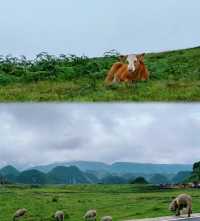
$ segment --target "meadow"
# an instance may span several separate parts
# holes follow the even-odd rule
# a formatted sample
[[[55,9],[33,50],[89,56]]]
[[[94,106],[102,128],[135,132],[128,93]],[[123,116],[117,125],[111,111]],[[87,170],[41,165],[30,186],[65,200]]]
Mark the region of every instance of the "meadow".
[[[114,221],[119,221],[136,218],[142,218],[172,215],[172,213],[168,210],[168,206],[172,198],[183,192],[191,194],[193,198],[193,212],[200,212],[200,191],[195,189],[177,190],[161,190],[157,187],[143,185],[76,185],[72,186],[46,186],[42,187],[36,186],[0,186],[0,221],[10,221],[14,212],[19,208],[27,208],[29,211],[25,217],[21,220],[32,221],[49,221],[53,220],[51,216],[57,210],[63,210],[66,215],[66,220],[73,221],[79,221],[83,220],[83,215],[88,209],[95,208],[98,214],[98,219],[102,216],[107,215],[111,215]]]
[[[10,56],[0,57],[0,102],[24,101],[63,101],[90,102],[94,101],[98,102],[117,101],[200,101],[200,47],[195,48],[159,53],[150,53],[146,55],[145,62],[150,72],[150,80],[147,82],[138,82],[132,86],[128,86],[123,84],[114,85],[110,87],[104,85],[104,80],[108,70],[117,59],[118,53],[114,51],[106,52],[104,56],[99,58],[77,57],[74,55],[67,55],[53,56],[46,53],[40,53],[34,60],[29,60],[24,57],[16,58]]]

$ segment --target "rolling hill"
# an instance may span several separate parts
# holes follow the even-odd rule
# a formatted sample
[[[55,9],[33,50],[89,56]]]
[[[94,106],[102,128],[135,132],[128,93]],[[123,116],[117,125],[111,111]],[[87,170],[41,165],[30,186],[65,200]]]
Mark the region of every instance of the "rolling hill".
[[[145,61],[150,73],[150,78],[148,82],[139,82],[131,87],[123,84],[106,87],[104,81],[106,75],[113,63],[117,61],[118,52],[113,51],[105,53],[104,57],[89,58],[84,56],[80,57],[73,55],[62,55],[57,57],[45,53],[41,53],[34,59],[30,61],[24,57],[20,58],[15,58],[8,56],[0,56],[0,101],[81,101],[178,101],[200,101],[200,47],[156,53],[147,53],[145,57]]]

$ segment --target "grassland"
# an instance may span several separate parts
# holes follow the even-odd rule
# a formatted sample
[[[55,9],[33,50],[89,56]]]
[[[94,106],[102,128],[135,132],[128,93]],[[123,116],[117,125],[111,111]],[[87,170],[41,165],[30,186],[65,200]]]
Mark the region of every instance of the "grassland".
[[[48,221],[52,220],[51,216],[56,210],[61,209],[69,216],[67,220],[72,221],[78,221],[83,220],[84,213],[89,209],[93,208],[97,209],[98,214],[98,218],[104,215],[112,215],[115,221],[125,220],[133,218],[141,218],[163,216],[172,214],[168,210],[168,205],[172,197],[183,192],[183,190],[160,190],[156,188],[148,186],[122,185],[79,185],[75,186],[67,186],[53,187],[53,186],[34,188],[23,186],[9,186],[0,188],[0,221],[10,221],[13,213],[16,209],[26,207],[30,212],[21,220],[32,221]],[[191,190],[184,190],[184,192],[192,195],[194,203],[193,206],[193,212],[200,212],[200,194],[199,190]]]
[[[121,84],[108,87],[104,86],[104,81],[107,71],[116,60],[117,55],[113,53],[107,54],[103,57],[99,58],[91,58],[71,56],[64,56],[56,57],[48,55],[44,53],[40,55],[33,61],[29,61],[24,58],[19,59],[10,57],[0,59],[0,102],[19,101],[64,101],[87,102],[98,101],[96,102],[115,101],[200,101],[200,47],[195,48],[161,53],[146,54],[145,62],[150,72],[150,80],[147,82],[139,82],[133,86],[129,86]]]

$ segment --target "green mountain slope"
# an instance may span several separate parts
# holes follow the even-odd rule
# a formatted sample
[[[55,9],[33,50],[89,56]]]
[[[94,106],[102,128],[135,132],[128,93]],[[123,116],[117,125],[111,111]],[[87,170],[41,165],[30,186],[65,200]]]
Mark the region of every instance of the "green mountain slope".
[[[119,184],[128,183],[133,180],[137,177],[143,177],[148,180],[148,182],[155,184],[176,183],[181,183],[185,181],[191,174],[194,176],[194,172],[190,172],[191,165],[177,165],[147,164],[125,163],[115,163],[111,165],[106,164],[102,163],[94,162],[94,165],[99,165],[99,167],[92,168],[93,162],[86,162],[82,161],[80,162],[76,162],[79,167],[74,165],[68,166],[54,166],[58,164],[53,164],[41,167],[43,171],[48,171],[47,173],[40,171],[40,166],[38,166],[38,169],[34,168],[24,171],[20,172],[15,168],[11,166],[4,167],[0,171],[0,183],[10,183],[33,184],[37,185],[52,184],[95,184],[99,183],[110,184]],[[188,168],[188,172],[178,171],[184,168]],[[156,171],[162,171],[162,175],[155,172]],[[68,164],[72,164],[75,162],[67,163]],[[84,166],[82,169],[80,165]],[[95,168],[97,171],[91,169]],[[146,171],[144,172],[145,167]]]
[[[6,166],[1,169],[0,168],[0,172],[3,176],[10,175],[17,176],[19,173],[19,171],[14,167],[10,165]]]
[[[107,72],[113,63],[117,61],[117,57],[116,53],[110,53],[103,57],[93,58],[70,56],[63,55],[58,57],[52,56],[42,52],[34,61],[29,61],[25,58],[21,59],[9,57],[0,57],[0,101],[63,101],[140,101],[175,101],[179,100],[190,101],[200,101],[200,47],[195,48],[159,53],[150,53],[146,55],[145,62],[150,72],[150,80],[147,82],[138,82],[136,86],[129,87],[122,84],[111,87],[107,87],[103,84]]]
[[[15,182],[17,181],[17,177],[20,173],[16,168],[10,165],[6,166],[1,169],[0,170],[0,176],[4,177],[4,179],[8,181]]]
[[[107,171],[109,167],[110,166],[106,164],[101,162],[87,161],[74,161],[70,162],[54,163],[53,164],[43,165],[34,167],[34,169],[41,170],[39,171],[44,172],[46,173],[50,171],[56,167],[61,166],[69,167],[70,166],[75,166],[82,170],[83,171]]]
[[[32,184],[41,185],[46,184],[46,175],[43,173],[39,171],[35,170],[29,170],[21,172],[17,178],[17,182],[19,183],[26,184]]]
[[[80,171],[77,167],[73,166],[68,167],[60,166],[58,167],[56,167],[46,175],[47,177],[48,183],[53,184],[83,184],[90,183],[90,181],[84,173]]]
[[[178,173],[173,177],[172,182],[175,183],[183,183],[185,181],[191,176],[192,172],[190,171],[182,171]]]
[[[156,174],[152,176],[149,181],[151,184],[167,184],[171,182],[167,179],[167,177],[161,174]]]

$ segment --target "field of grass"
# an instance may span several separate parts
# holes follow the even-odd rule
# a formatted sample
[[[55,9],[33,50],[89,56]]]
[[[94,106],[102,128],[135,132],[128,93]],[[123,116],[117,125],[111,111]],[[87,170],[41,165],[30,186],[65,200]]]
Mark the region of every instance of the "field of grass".
[[[69,217],[65,220],[74,221],[78,221],[83,220],[84,213],[89,209],[93,208],[97,209],[98,219],[102,216],[107,215],[111,215],[115,221],[119,221],[134,218],[141,218],[162,216],[169,215],[173,215],[168,210],[168,205],[171,200],[171,198],[183,192],[183,190],[160,190],[154,187],[148,186],[122,185],[79,185],[75,186],[66,186],[54,187],[52,186],[35,188],[19,186],[19,187],[14,186],[0,187],[0,221],[10,221],[14,212],[19,208],[25,207],[29,210],[28,214],[21,220],[32,221],[48,221],[52,220],[51,215],[57,210],[63,210]],[[200,194],[199,190],[184,190],[184,192],[192,195],[193,199],[193,212],[200,212]]]
[[[200,101],[200,47],[195,48],[161,53],[146,54],[145,62],[150,72],[150,80],[147,82],[138,82],[134,86],[129,86],[121,84],[108,87],[104,86],[104,80],[107,72],[111,66],[117,59],[117,55],[112,53],[100,58],[93,58],[70,56],[64,56],[56,57],[45,54],[40,54],[34,61],[29,61],[24,58],[19,59],[10,57],[0,58],[0,102],[19,101],[67,101],[86,102],[97,101],[101,102],[108,101],[194,101]]]

